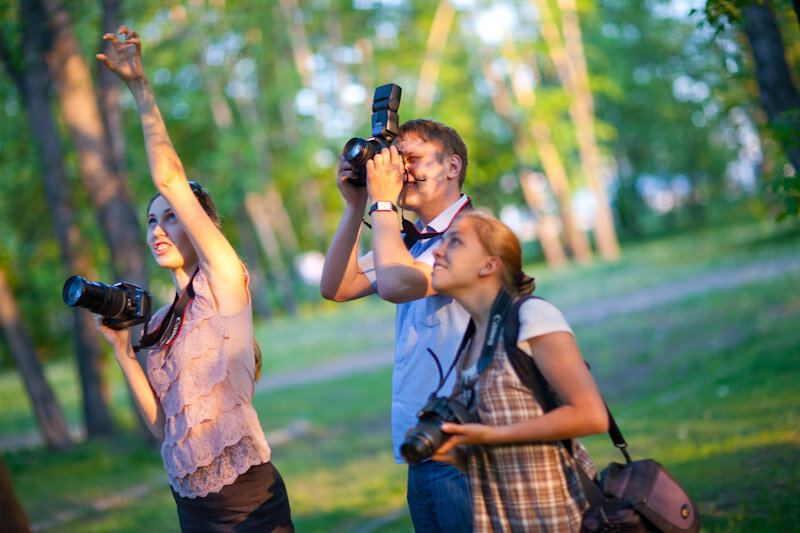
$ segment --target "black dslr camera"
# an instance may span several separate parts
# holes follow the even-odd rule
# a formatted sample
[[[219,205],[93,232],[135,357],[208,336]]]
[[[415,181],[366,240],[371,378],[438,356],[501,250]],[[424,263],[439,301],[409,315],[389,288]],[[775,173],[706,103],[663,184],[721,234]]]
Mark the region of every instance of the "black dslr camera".
[[[104,316],[103,324],[113,329],[121,330],[148,321],[150,317],[151,303],[151,296],[147,291],[135,285],[124,282],[118,283],[112,286],[96,282],[91,282],[80,276],[72,276],[65,282],[62,292],[62,298],[67,305],[74,307],[83,307],[92,312]]]
[[[462,424],[475,421],[464,405],[454,399],[443,397],[437,397],[434,393],[429,397],[428,401],[418,414],[419,422],[407,435],[400,449],[402,457],[410,463],[417,464],[431,457],[435,452],[452,435],[441,432],[441,423],[448,422]]]
[[[366,186],[366,163],[384,148],[388,148],[399,134],[399,118],[397,112],[400,103],[402,88],[395,84],[388,84],[377,87],[374,94],[372,109],[372,137],[366,139],[355,137],[349,140],[344,147],[343,153],[346,161],[352,165],[358,172],[358,177],[349,179],[350,183],[356,186],[362,187]]]

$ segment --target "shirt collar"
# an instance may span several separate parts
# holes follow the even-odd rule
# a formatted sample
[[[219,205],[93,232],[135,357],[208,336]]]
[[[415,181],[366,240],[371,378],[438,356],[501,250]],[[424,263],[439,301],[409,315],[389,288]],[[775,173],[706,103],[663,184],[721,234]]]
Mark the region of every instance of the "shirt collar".
[[[427,227],[423,227],[421,221],[417,220],[415,224],[419,230],[424,231],[444,232],[451,225],[452,221],[469,199],[466,194],[461,194],[459,199],[448,207],[428,223]]]

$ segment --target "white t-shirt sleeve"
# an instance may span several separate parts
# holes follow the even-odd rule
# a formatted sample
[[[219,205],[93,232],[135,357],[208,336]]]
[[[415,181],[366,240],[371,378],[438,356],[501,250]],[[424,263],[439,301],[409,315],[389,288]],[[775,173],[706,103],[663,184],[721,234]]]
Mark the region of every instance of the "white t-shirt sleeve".
[[[554,332],[566,332],[575,335],[560,311],[550,303],[544,300],[537,298],[530,298],[523,303],[519,311],[519,316],[520,326],[518,338],[518,343],[522,349],[524,343],[531,338]]]
[[[358,265],[369,281],[373,286],[377,288],[377,280],[374,262],[373,252],[371,251],[358,258]]]

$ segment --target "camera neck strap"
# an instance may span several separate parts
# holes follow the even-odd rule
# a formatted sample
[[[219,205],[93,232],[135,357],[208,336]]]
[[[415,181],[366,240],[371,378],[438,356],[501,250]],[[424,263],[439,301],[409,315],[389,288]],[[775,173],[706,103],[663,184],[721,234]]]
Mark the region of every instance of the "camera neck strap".
[[[488,367],[493,357],[498,341],[501,339],[505,321],[505,317],[510,307],[513,297],[503,288],[501,288],[492,306],[486,334],[480,356],[477,362],[477,375],[480,376]],[[475,326],[474,321],[470,319],[465,333],[457,352],[456,357],[448,372],[448,376],[461,357],[468,343],[475,333]],[[475,380],[470,388],[474,387]]]
[[[402,220],[403,242],[408,250],[417,242],[421,240],[425,240],[445,233],[454,220],[462,211],[472,209],[471,199],[467,198],[467,201],[459,209],[454,216],[453,216],[445,229],[441,231],[422,232],[418,230],[415,224],[403,217]]]
[[[193,281],[197,273],[197,270],[192,276],[189,282],[180,295],[176,293],[175,298],[169,310],[157,328],[150,333],[143,333],[140,341],[133,351],[137,351],[157,345],[162,348],[167,347],[173,342],[180,332],[183,322],[183,316],[187,307],[193,299],[195,295],[193,288]],[[144,327],[146,332],[147,325]]]

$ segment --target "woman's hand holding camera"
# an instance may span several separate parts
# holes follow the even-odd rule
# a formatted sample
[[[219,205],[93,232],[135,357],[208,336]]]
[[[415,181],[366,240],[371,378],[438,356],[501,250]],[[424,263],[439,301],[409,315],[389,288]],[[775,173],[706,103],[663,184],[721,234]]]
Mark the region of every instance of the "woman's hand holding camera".
[[[119,353],[126,353],[131,346],[131,329],[127,328],[118,330],[110,328],[103,323],[104,316],[98,314],[94,314],[95,325],[98,332],[100,332],[111,346],[115,353],[115,355]]]
[[[452,437],[447,441],[431,456],[431,460],[451,465],[463,471],[466,471],[467,465],[467,452],[466,447],[461,445],[457,442],[452,442],[457,437]]]

